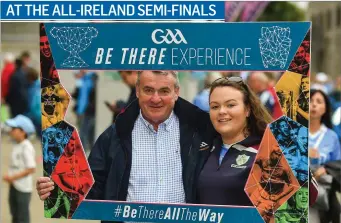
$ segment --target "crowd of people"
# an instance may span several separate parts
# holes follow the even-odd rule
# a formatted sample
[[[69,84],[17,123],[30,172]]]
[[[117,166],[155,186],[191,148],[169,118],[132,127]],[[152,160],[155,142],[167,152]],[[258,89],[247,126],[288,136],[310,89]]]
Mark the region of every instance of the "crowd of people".
[[[25,51],[16,59],[13,54],[9,53],[4,55],[3,69],[1,75],[1,107],[2,113],[1,122],[3,123],[7,118],[19,115],[24,115],[31,119],[34,124],[38,136],[40,136],[41,128],[41,111],[40,88],[39,72],[34,68],[30,66],[31,57],[29,52]]]
[[[1,130],[8,133],[13,143],[11,152],[9,165],[2,177],[3,182],[9,183],[9,202],[10,212],[12,216],[12,222],[16,223],[23,222],[29,222],[30,216],[29,206],[33,189],[33,174],[36,169],[36,151],[30,139],[33,134],[39,139],[41,135],[41,108],[40,81],[38,71],[30,66],[30,62],[31,58],[29,52],[24,52],[16,59],[13,54],[7,53],[4,57],[3,68],[1,74]],[[5,150],[10,148],[1,148]]]

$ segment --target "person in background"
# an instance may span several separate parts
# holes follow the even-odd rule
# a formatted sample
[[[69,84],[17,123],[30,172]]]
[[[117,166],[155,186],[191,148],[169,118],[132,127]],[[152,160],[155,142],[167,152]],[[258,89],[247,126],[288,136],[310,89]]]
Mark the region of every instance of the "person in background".
[[[198,179],[197,187],[198,193],[198,203],[203,204],[233,205],[242,206],[253,206],[249,198],[244,190],[246,183],[257,153],[258,148],[268,123],[270,123],[272,119],[266,108],[262,105],[259,99],[243,81],[241,77],[231,77],[229,78],[221,78],[214,81],[211,87],[209,95],[209,102],[210,108],[209,112],[211,121],[219,136],[214,140],[212,148],[202,152],[202,159],[199,164],[201,168]]]
[[[262,72],[252,72],[247,78],[247,84],[250,88],[252,91],[256,93],[260,99],[261,103],[267,108],[269,113],[273,115],[274,110],[275,100],[273,96],[269,90],[268,91],[269,82],[268,77]]]
[[[38,72],[34,69],[32,68],[28,68],[27,71],[27,77],[29,85],[28,92],[29,103],[28,104],[28,110],[25,115],[31,119],[35,127],[38,138],[41,139],[41,92],[39,76]]]
[[[275,73],[270,72],[266,72],[265,74],[268,78],[268,92],[272,95],[269,97],[274,99],[273,100],[272,113],[271,114],[273,119],[275,120],[282,116],[282,109],[279,101],[277,95],[275,88],[276,82],[278,78],[278,75]]]
[[[17,58],[15,63],[16,67],[14,72],[10,79],[9,84],[8,93],[6,99],[6,101],[10,109],[11,115],[11,117],[15,117],[19,114],[23,114],[27,111],[28,105],[28,82],[26,76],[26,71],[24,70],[22,60],[18,59]]]
[[[9,82],[12,74],[14,73],[15,69],[14,58],[13,54],[9,53],[6,53],[4,57],[4,65],[1,74],[1,102],[4,103],[5,103],[5,99],[7,96],[9,89]]]
[[[32,175],[35,171],[36,167],[35,156],[35,151],[32,144],[28,138],[30,135],[35,133],[35,129],[31,120],[27,116],[19,115],[14,118],[7,120],[5,124],[10,128],[9,133],[10,137],[14,140],[15,144],[14,144],[10,158],[10,163],[8,174],[3,176],[3,181],[7,182],[10,186],[9,197],[10,212],[12,216],[12,223],[30,223],[30,216],[29,205],[33,188],[33,182]]]
[[[26,72],[27,69],[31,67],[31,56],[29,52],[28,51],[24,51],[24,53],[23,51],[20,57],[21,62],[22,60],[22,66],[25,72]]]
[[[86,152],[89,153],[94,143],[95,139],[95,134],[96,112],[96,104],[97,84],[98,76],[95,72],[87,71],[83,71],[86,73],[82,77],[82,84],[80,88],[77,103],[77,114],[79,118],[80,130],[80,137],[83,145]]]
[[[1,124],[5,122],[8,118],[9,114],[8,110],[8,106],[6,104],[6,98],[8,94],[9,88],[9,82],[11,77],[14,72],[15,68],[14,59],[14,55],[10,53],[5,53],[4,58],[3,64],[4,62],[3,68],[1,72],[1,117],[0,122]],[[2,129],[3,125],[1,125]]]
[[[338,136],[340,142],[341,144],[341,106],[337,108],[334,112],[332,116],[332,123],[334,127],[333,129],[336,133]]]
[[[85,73],[85,70],[79,70],[74,73],[74,76],[76,80],[75,88],[71,95],[74,100],[74,105],[72,109],[72,110],[76,115],[76,124],[79,128],[80,126],[80,121],[81,121],[78,115],[77,116],[78,103],[79,97],[79,93],[83,83],[83,77]]]
[[[333,129],[337,134],[339,138],[340,144],[341,142],[341,76],[339,76],[335,78],[334,81],[335,84],[333,89],[329,95],[328,94],[331,105],[332,111],[332,119]]]
[[[211,85],[215,80],[220,78],[222,77],[221,73],[217,72],[213,72],[208,74],[207,75],[205,79],[204,88],[200,93],[199,91],[198,95],[194,98],[193,104],[195,105],[204,111],[209,112],[209,94]]]
[[[341,160],[341,150],[340,143],[336,134],[332,129],[330,103],[326,94],[321,90],[311,89],[310,112],[309,144],[309,155],[310,167],[319,185],[319,191],[316,203],[310,210],[310,215],[316,215],[310,219],[320,219],[320,223],[329,222],[330,215],[329,214],[333,208],[339,208],[339,205],[330,206],[330,200],[329,191],[332,181],[332,176],[328,174],[324,166],[328,162],[337,160]]]
[[[125,84],[129,87],[130,91],[130,93],[127,101],[120,100],[115,102],[111,104],[109,102],[105,102],[105,103],[109,109],[113,112],[113,122],[115,122],[117,115],[124,111],[124,110],[132,101],[136,99],[136,89],[135,89],[137,78],[137,71],[119,71],[119,73],[124,83]]]
[[[326,73],[322,72],[320,72],[313,76],[314,81],[311,85],[311,89],[322,90],[323,92],[327,94],[329,93],[328,89],[327,84],[329,80],[329,79]]]

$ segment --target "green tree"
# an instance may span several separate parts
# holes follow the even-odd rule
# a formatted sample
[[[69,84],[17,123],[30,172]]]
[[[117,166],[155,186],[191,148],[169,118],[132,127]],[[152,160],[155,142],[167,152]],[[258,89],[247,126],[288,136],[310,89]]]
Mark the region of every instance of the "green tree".
[[[290,2],[270,2],[258,19],[258,21],[305,21],[306,19],[304,10],[303,10],[292,3]]]

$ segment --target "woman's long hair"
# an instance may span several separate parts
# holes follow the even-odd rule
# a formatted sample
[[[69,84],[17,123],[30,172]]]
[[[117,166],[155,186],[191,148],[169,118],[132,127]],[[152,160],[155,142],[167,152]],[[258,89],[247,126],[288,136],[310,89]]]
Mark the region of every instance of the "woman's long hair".
[[[315,89],[311,89],[310,94],[310,100],[316,93],[320,93],[323,96],[325,104],[326,110],[324,114],[322,115],[321,119],[321,123],[322,123],[327,127],[331,129],[333,128],[331,120],[331,104],[329,99],[327,95],[321,90]]]
[[[231,87],[242,92],[244,100],[244,105],[250,109],[250,115],[247,119],[247,129],[250,135],[264,136],[263,135],[267,126],[272,120],[271,116],[265,107],[261,102],[259,98],[243,81],[239,82],[234,82],[230,81],[226,78],[220,78],[214,82],[211,86],[210,93],[210,97],[215,88],[221,87]]]

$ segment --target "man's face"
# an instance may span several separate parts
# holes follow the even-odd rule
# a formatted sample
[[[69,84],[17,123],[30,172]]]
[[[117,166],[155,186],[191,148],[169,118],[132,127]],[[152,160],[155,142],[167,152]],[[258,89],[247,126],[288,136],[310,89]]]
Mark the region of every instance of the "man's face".
[[[276,165],[277,163],[281,157],[282,153],[281,154],[281,150],[277,144],[275,144],[272,149],[273,149],[270,154],[270,160],[272,164],[274,162]]]
[[[305,92],[309,91],[309,77],[303,77],[301,81],[301,87],[303,92]]]
[[[289,129],[287,123],[285,121],[281,121],[279,124],[279,128],[281,133],[285,136],[288,136],[289,134]]]
[[[286,158],[290,167],[294,170],[296,170],[299,166],[300,159],[299,152],[296,146],[291,146],[283,151],[283,154]]]
[[[296,193],[295,197],[296,203],[296,209],[301,210],[306,210],[304,209],[308,208],[308,196],[309,196],[308,192],[308,188],[303,187]]]
[[[50,46],[48,40],[47,36],[41,36],[40,39],[40,50],[43,55],[48,58],[51,56]]]
[[[54,64],[53,65],[51,69],[51,78],[54,79],[58,79],[59,75],[58,77],[58,72]]]
[[[140,82],[136,89],[136,94],[139,99],[139,104],[144,118],[153,124],[160,124],[168,118],[172,111],[174,107],[175,103],[178,98],[179,94],[179,88],[175,88],[176,80],[172,74],[165,75],[161,74],[155,74],[151,71],[144,71],[140,77]]]
[[[68,146],[67,146],[65,151],[67,156],[69,157],[73,155],[75,151],[75,145],[76,147],[75,140],[72,136],[69,141]]]
[[[295,56],[295,60],[299,62],[303,62],[304,60],[306,55],[305,50],[303,46],[300,46]]]
[[[299,129],[298,136],[298,140],[302,143],[305,148],[309,147],[308,146],[308,128],[302,127]]]

